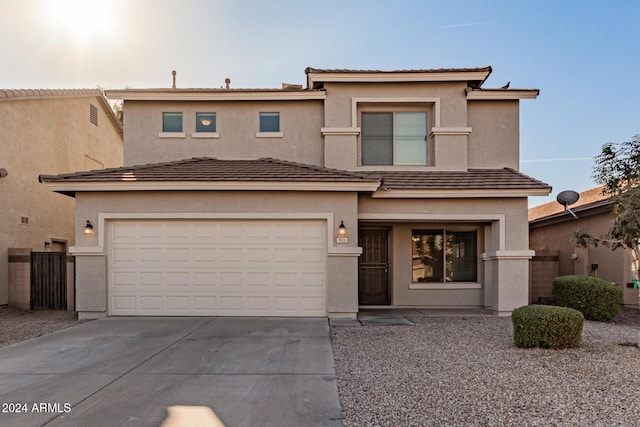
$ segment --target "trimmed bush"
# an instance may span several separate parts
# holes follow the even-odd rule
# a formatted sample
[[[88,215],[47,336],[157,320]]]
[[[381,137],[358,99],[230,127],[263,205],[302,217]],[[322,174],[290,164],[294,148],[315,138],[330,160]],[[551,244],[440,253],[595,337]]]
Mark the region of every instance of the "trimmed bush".
[[[580,311],[563,307],[540,305],[531,305],[518,308],[512,312],[512,320],[514,332],[514,342],[516,346],[526,348],[539,347],[553,349],[573,348],[579,346],[584,322],[584,316]]]
[[[612,321],[620,311],[623,300],[623,292],[619,287],[604,280],[588,276],[582,276],[570,275],[568,276],[561,276],[555,279],[552,286],[552,292],[554,303],[559,306],[571,308],[578,310],[583,313],[584,317],[588,320],[607,322]]]

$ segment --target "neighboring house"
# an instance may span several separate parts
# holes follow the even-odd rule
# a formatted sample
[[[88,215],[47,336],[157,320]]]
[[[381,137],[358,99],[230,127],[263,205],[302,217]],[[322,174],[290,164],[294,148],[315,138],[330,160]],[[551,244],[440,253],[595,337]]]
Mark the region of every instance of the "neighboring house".
[[[638,305],[638,290],[633,288],[631,272],[631,255],[623,249],[612,250],[604,246],[580,248],[572,240],[573,232],[583,229],[596,236],[605,235],[615,219],[612,212],[613,206],[610,198],[602,193],[603,187],[597,187],[580,193],[580,199],[569,208],[576,214],[577,220],[558,203],[554,201],[533,207],[529,209],[530,247],[536,254],[532,261],[531,302],[550,299],[552,282],[558,275],[591,275],[615,283],[623,290],[625,305]]]
[[[306,69],[307,87],[284,85],[282,89],[135,89],[107,91],[108,98],[124,99],[125,167],[95,172],[40,176],[48,189],[77,198],[76,240],[77,308],[82,318],[116,315],[255,315],[355,317],[360,307],[488,308],[503,316],[528,302],[529,251],[527,219],[527,196],[550,194],[549,185],[519,173],[519,100],[537,98],[537,89],[482,89],[492,68],[485,68],[375,71]],[[90,220],[94,235],[83,235],[82,227]]]
[[[29,309],[29,297],[28,282],[18,290],[14,289],[9,302],[9,248],[22,248],[23,252],[17,262],[28,268],[29,250],[66,252],[68,247],[75,244],[76,227],[75,214],[75,200],[49,191],[37,181],[40,174],[57,174],[79,170],[96,169],[123,165],[123,144],[122,127],[115,117],[101,91],[92,89],[74,89],[70,90],[0,90],[0,304],[10,303]],[[20,268],[12,273],[12,279],[27,279],[28,271],[23,275]]]

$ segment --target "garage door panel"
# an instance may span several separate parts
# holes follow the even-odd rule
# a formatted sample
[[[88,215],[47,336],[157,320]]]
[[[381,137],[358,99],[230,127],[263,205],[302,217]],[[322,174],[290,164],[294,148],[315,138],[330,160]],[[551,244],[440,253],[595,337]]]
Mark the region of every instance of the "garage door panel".
[[[109,310],[111,315],[241,315],[326,316],[326,223],[319,221],[275,220],[122,220],[108,223],[109,273]]]

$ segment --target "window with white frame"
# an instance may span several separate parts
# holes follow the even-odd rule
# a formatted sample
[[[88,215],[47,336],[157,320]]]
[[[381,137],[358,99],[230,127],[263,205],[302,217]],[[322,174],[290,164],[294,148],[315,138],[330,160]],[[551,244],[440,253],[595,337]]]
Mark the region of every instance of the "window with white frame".
[[[444,229],[431,229],[427,230],[412,230],[412,283],[470,282],[477,282],[477,243],[477,231],[451,231]]]
[[[199,113],[196,113],[196,133],[213,133],[217,132],[216,129],[216,113],[210,113],[203,112]]]
[[[280,112],[260,112],[259,117],[259,132],[264,133],[275,133],[280,132]]]
[[[183,131],[182,116],[182,112],[163,112],[163,127],[162,132],[167,133],[179,133]]]
[[[361,118],[361,137],[362,165],[427,165],[427,113],[418,111],[410,112],[363,112]]]

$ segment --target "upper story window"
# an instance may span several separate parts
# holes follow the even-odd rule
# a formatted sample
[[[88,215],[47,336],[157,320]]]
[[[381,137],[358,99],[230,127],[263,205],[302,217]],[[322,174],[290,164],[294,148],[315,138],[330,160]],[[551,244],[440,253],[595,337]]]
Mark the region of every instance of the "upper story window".
[[[162,131],[165,133],[179,133],[183,132],[182,117],[182,112],[163,112],[163,127]]]
[[[260,123],[259,132],[280,132],[280,112],[260,112]]]
[[[257,132],[256,137],[261,138],[282,138],[283,134],[280,129],[280,112],[259,112],[259,132]]]
[[[412,237],[412,247],[413,283],[432,282],[438,283],[453,282],[477,282],[477,231],[452,231],[439,229],[441,230],[413,230]]]
[[[216,132],[216,113],[196,113],[196,133],[212,133]]]
[[[361,128],[362,154],[362,165],[427,165],[427,112],[371,112],[362,114]]]

